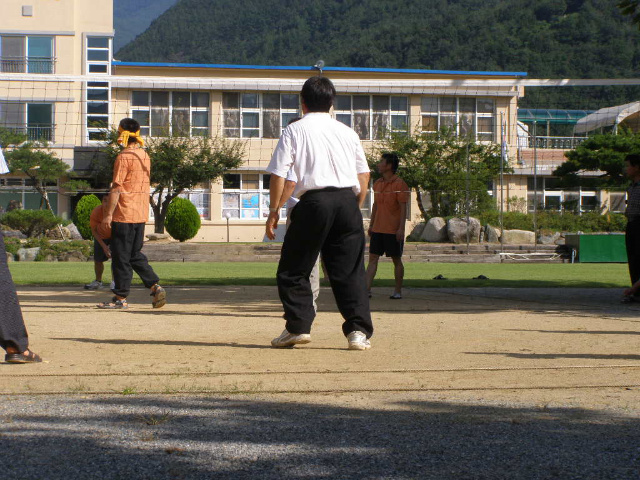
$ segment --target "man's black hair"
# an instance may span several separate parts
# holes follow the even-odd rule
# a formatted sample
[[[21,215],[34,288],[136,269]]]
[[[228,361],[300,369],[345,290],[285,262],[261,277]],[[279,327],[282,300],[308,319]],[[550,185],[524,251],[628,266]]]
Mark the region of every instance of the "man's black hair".
[[[636,167],[640,167],[640,154],[639,154],[631,153],[633,154],[629,154],[625,157],[625,161],[630,163],[629,164],[632,166]]]
[[[397,154],[395,153],[390,152],[386,152],[381,155],[381,159],[385,160],[387,164],[391,164],[394,175],[397,171],[399,166],[399,158]]]
[[[126,130],[130,132],[136,132],[140,129],[140,125],[138,121],[132,118],[125,118],[120,121],[120,122],[119,126],[124,130]]]
[[[336,92],[334,85],[327,77],[321,76],[315,76],[308,79],[304,84],[301,91],[301,97],[309,112],[329,112],[333,104],[333,102]]]

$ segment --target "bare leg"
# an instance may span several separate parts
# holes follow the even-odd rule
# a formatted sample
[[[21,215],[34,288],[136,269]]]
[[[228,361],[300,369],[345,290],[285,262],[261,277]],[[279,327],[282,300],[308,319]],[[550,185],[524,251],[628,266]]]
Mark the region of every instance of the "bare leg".
[[[370,293],[373,280],[377,272],[378,263],[379,259],[379,255],[369,254],[369,261],[366,274],[367,289]]]
[[[104,270],[104,262],[96,262],[98,261],[94,262],[95,279],[100,282],[102,282],[102,277]]]
[[[395,287],[394,293],[401,294],[403,284],[404,272],[404,266],[401,257],[392,257],[394,265]]]

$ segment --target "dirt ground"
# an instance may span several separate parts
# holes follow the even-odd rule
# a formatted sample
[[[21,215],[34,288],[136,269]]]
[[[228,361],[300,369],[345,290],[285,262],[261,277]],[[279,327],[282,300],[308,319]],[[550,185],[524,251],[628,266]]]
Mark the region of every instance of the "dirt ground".
[[[540,405],[563,405],[594,409],[614,409],[637,415],[640,405],[640,306],[618,304],[618,291],[602,289],[587,290],[555,289],[407,289],[402,301],[389,301],[387,289],[375,289],[371,305],[375,328],[371,351],[349,351],[340,327],[341,321],[329,289],[323,287],[310,344],[290,349],[272,349],[268,343],[284,329],[281,307],[274,287],[173,287],[168,290],[168,306],[153,311],[146,289],[134,289],[128,311],[105,311],[94,308],[95,303],[108,298],[108,293],[45,287],[18,290],[33,346],[48,362],[40,365],[0,365],[0,391],[6,394],[201,394],[249,394],[319,398],[328,404],[340,395],[357,393],[357,403],[378,402],[382,398],[438,398],[463,401],[513,402]]]

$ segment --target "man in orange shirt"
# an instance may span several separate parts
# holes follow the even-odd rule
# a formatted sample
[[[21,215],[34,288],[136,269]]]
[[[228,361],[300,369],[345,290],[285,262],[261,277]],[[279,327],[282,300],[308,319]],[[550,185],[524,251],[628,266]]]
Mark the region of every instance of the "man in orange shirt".
[[[115,160],[111,189],[101,225],[104,230],[111,229],[112,234],[110,244],[112,259],[112,271],[115,285],[112,290],[115,295],[111,301],[98,304],[98,308],[113,309],[123,309],[128,307],[127,299],[134,271],[139,275],[145,286],[151,290],[153,308],[160,308],[166,304],[166,291],[158,284],[159,278],[149,264],[147,258],[141,251],[143,245],[145,224],[148,219],[150,187],[150,157],[141,147],[145,144],[140,136],[140,125],[135,119],[125,118],[120,123],[118,141],[124,148]]]
[[[103,229],[102,222],[104,214],[104,210],[107,205],[108,199],[108,194],[103,196],[102,200],[102,204],[93,209],[90,216],[90,226],[92,234],[94,238],[94,262],[95,280],[83,287],[87,290],[97,290],[102,288],[102,277],[104,270],[104,263],[111,258],[111,254],[109,246],[112,231]]]
[[[393,153],[383,153],[377,166],[379,173],[383,176],[373,184],[374,198],[369,228],[370,246],[369,263],[367,269],[367,287],[370,297],[372,283],[377,271],[378,262],[381,255],[385,254],[393,260],[394,265],[395,289],[391,299],[401,299],[404,270],[402,255],[405,235],[406,209],[409,198],[409,188],[405,182],[396,175],[399,164],[399,157]]]

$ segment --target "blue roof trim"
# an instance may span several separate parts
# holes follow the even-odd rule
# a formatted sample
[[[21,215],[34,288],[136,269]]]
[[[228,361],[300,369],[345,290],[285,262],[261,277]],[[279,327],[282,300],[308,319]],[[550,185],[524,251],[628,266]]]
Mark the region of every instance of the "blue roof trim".
[[[515,76],[524,77],[528,75],[527,72],[510,72],[476,71],[436,70],[384,68],[339,67],[325,67],[321,70],[325,72],[360,72],[383,73],[427,74],[453,75],[468,76]],[[242,65],[222,64],[200,64],[178,63],[148,62],[127,62],[112,60],[112,66],[131,66],[154,67],[206,68],[217,69],[239,69],[262,70],[313,71],[315,67],[287,66]]]

